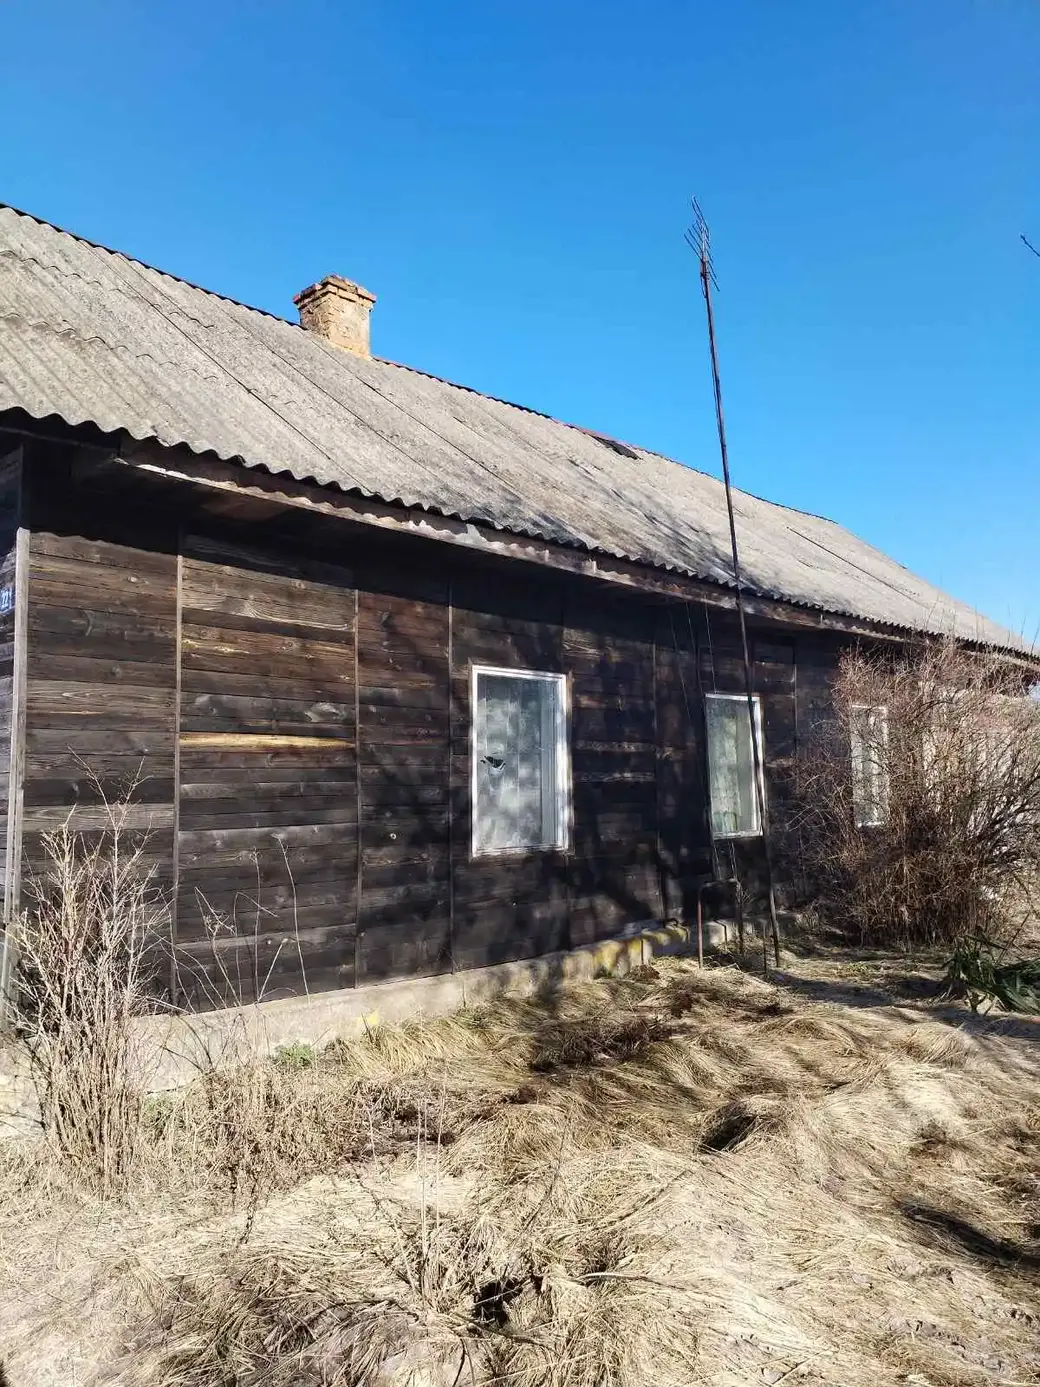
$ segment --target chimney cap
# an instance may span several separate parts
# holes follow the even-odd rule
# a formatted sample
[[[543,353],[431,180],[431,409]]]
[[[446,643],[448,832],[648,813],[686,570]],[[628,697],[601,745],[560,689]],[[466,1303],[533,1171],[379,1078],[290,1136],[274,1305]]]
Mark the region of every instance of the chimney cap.
[[[299,312],[301,326],[307,331],[322,338],[331,345],[366,358],[371,357],[370,336],[370,317],[376,296],[360,285],[339,275],[329,275],[304,289],[293,298]]]
[[[339,275],[333,274],[326,276],[302,290],[294,296],[293,303],[299,307],[317,296],[327,294],[341,294],[353,300],[375,304],[376,296],[359,284]]]

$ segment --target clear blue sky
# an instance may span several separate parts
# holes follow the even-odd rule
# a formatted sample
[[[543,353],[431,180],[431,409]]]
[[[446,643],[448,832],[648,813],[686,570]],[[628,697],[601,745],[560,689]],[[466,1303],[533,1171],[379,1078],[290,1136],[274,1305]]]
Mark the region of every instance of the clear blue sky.
[[[1040,0],[552,0],[364,0],[159,0],[5,0],[0,7],[0,198],[216,290],[292,317],[292,293],[329,271],[357,278],[378,295],[373,340],[378,353],[718,470],[703,322],[693,260],[681,241],[692,191],[709,211],[722,290],[717,305],[734,478],[744,489],[833,517],[958,596],[1033,636],[1040,624],[1040,265],[1018,239],[1023,231],[1040,247]]]

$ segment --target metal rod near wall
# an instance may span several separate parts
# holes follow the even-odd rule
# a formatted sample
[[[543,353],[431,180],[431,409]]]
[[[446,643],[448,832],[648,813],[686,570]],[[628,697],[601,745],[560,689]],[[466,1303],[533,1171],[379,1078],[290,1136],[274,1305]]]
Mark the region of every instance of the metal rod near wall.
[[[693,199],[694,223],[686,234],[687,242],[698,256],[702,291],[705,300],[716,418],[729,526],[732,563],[743,660],[750,729],[755,794],[762,837],[771,933],[775,965],[780,966],[779,928],[776,907],[770,832],[764,784],[764,772],[756,711],[753,679],[746,625],[743,591],[726,437],[711,290],[718,285],[711,260],[709,230],[699,204]],[[763,967],[768,972],[767,942],[763,930]]]

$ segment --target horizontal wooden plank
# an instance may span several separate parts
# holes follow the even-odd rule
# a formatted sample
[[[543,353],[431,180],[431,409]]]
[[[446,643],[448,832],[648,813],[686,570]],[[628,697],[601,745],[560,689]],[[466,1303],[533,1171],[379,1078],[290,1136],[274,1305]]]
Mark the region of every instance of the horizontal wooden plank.
[[[563,644],[568,660],[589,664],[604,662],[604,666],[628,665],[648,673],[652,670],[654,651],[652,634],[649,630],[645,639],[622,638],[608,631],[584,631],[568,626],[563,635]]]
[[[127,825],[120,837],[120,849],[125,854],[136,853],[135,868],[139,868],[142,879],[147,876],[149,890],[161,906],[164,893],[167,899],[171,885],[171,835],[166,829],[150,833],[146,827]],[[24,860],[29,871],[36,873],[41,881],[48,882],[52,867],[45,845],[46,836],[54,832],[54,828],[26,830],[23,839]],[[113,838],[112,827],[108,822],[98,826],[78,825],[75,830],[78,843],[85,850],[100,848],[107,852],[111,849]]]
[[[159,759],[172,765],[174,754],[174,738],[172,724],[159,728],[134,725],[109,730],[80,727],[72,729],[28,725],[26,731],[27,754],[55,755],[74,754],[84,760],[90,769],[92,757],[96,755],[103,758],[125,754]],[[147,767],[149,773],[158,773],[150,761]]]
[[[402,687],[409,685],[425,687],[431,682],[443,680],[448,672],[447,648],[432,651],[409,643],[402,647],[384,646],[379,647],[359,645],[357,655],[359,684],[398,684]]]
[[[90,565],[94,568],[124,569],[135,575],[146,575],[168,582],[176,581],[176,558],[175,554],[74,535],[60,535],[42,530],[33,530],[30,540],[30,550],[32,558],[44,565],[51,559]]]
[[[164,712],[135,712],[125,707],[119,708],[107,707],[102,695],[102,690],[98,687],[90,704],[86,707],[73,705],[62,708],[48,707],[42,710],[29,695],[26,700],[27,722],[48,728],[66,744],[77,744],[84,731],[118,734],[131,725],[141,734],[152,733],[159,734],[172,730],[173,716]]]
[[[182,780],[180,789],[181,803],[205,802],[213,808],[218,801],[230,799],[236,802],[245,790],[257,807],[274,807],[287,801],[308,800],[315,797],[330,802],[349,794],[357,797],[353,776],[348,774],[340,779],[323,779],[320,770],[314,778],[257,779],[253,777],[244,777],[236,783],[225,780],[211,780],[196,782]],[[298,769],[292,774],[299,776]]]
[[[158,688],[148,685],[110,684],[31,678],[27,680],[26,703],[28,717],[44,722],[58,712],[84,721],[82,725],[113,726],[122,718],[141,726],[156,718],[168,718],[172,721],[175,702],[173,687]]]
[[[562,854],[540,852],[535,854],[498,854],[477,858],[460,855],[455,864],[454,889],[456,903],[505,902],[515,903],[525,899],[566,899],[569,866],[568,859]]]
[[[400,732],[411,733],[419,731],[424,735],[447,737],[449,729],[448,710],[446,706],[436,707],[392,706],[377,704],[362,704],[359,708],[359,732],[361,736],[370,740],[377,740],[383,731],[390,733]]]
[[[294,701],[353,701],[353,672],[349,660],[334,677],[307,676],[306,671],[297,677],[273,676],[265,667],[234,673],[192,668],[182,669],[181,690],[185,698],[199,694],[279,699]]]
[[[532,638],[539,641],[546,639],[558,644],[562,638],[562,628],[559,622],[554,622],[545,616],[529,617],[496,613],[473,608],[468,609],[462,608],[453,613],[453,639],[466,639],[472,634],[478,637],[489,635],[495,638],[502,636],[512,636]]]
[[[453,932],[453,952],[456,968],[484,967],[504,962],[536,957],[569,947],[570,935],[567,912],[555,903],[523,902],[461,908],[456,911]]]
[[[37,639],[31,643],[27,665],[27,679],[30,684],[39,681],[111,687],[153,687],[173,689],[177,680],[173,648],[155,647],[150,660],[114,659],[94,656],[88,639],[81,646],[82,653],[73,654],[66,651],[53,651],[45,641]]]
[[[348,633],[353,629],[355,596],[351,585],[339,586],[204,561],[187,557],[183,561],[182,604],[185,611],[204,611],[222,616],[236,616],[263,622],[281,622],[303,625],[314,629],[329,628]]]
[[[634,748],[594,745],[573,747],[571,753],[572,769],[575,780],[590,776],[601,777],[628,774],[654,774],[656,762],[656,749],[651,745],[642,744]]]
[[[226,729],[239,725],[244,730],[289,730],[310,725],[317,729],[334,727],[342,728],[352,734],[355,718],[354,701],[276,699],[262,696],[229,695],[221,693],[186,693],[181,698],[181,726],[183,731],[203,731],[222,726]]]
[[[364,709],[371,711],[381,708],[407,708],[437,710],[447,710],[450,700],[450,688],[447,676],[441,679],[427,679],[404,685],[392,682],[381,685],[374,683],[362,683],[358,690],[358,700]]]
[[[371,620],[381,620],[384,616],[398,620],[413,618],[420,621],[426,619],[447,621],[447,585],[443,580],[431,579],[426,572],[409,575],[397,571],[376,573],[370,570],[361,575],[357,585],[359,614]]]
[[[148,551],[90,541],[90,554],[48,553],[30,539],[29,568],[30,583],[34,589],[37,583],[56,585],[72,595],[85,588],[94,595],[126,596],[135,603],[143,599],[153,599],[161,603],[175,601],[176,561],[172,555],[158,555]]]
[[[572,673],[571,684],[571,708],[581,708],[623,710],[630,707],[652,709],[654,705],[654,684],[652,679],[642,681],[628,680],[611,680],[598,677],[584,678]]]
[[[361,802],[363,810],[378,809],[391,807],[414,808],[416,813],[429,807],[447,808],[449,801],[449,789],[446,775],[439,777],[439,783],[430,785],[416,785],[409,783],[398,783],[391,780],[383,780],[377,783],[363,782],[361,788]]]
[[[226,734],[194,734],[189,738],[182,739],[180,756],[182,779],[191,782],[213,780],[239,784],[246,778],[256,777],[265,781],[284,778],[311,777],[334,779],[353,779],[356,773],[353,743],[336,738],[244,735],[240,738]]]
[[[45,607],[34,602],[30,603],[27,625],[30,649],[56,656],[64,655],[116,662],[130,661],[166,667],[172,665],[176,657],[175,622],[130,622],[116,615],[80,609],[73,613],[63,608]]]
[[[542,638],[508,635],[495,636],[491,633],[477,632],[463,633],[453,632],[452,651],[453,669],[461,669],[472,664],[532,672],[565,673],[567,667],[560,643],[547,635]]]
[[[605,793],[610,793],[610,787],[619,787],[632,784],[653,785],[656,781],[656,771],[652,768],[634,771],[619,771],[609,768],[605,770],[582,769],[580,773],[575,773],[573,779],[575,784],[600,785],[606,787]]]
[[[81,772],[65,776],[35,775],[36,763],[32,757],[26,762],[24,782],[24,802],[26,806],[59,806],[109,804],[128,802],[144,804],[172,804],[174,797],[174,781],[172,776],[137,775],[136,765],[126,776],[106,778]]]
[[[573,814],[582,819],[591,819],[604,812],[639,812],[652,817],[657,801],[657,783],[645,781],[614,781],[607,786],[602,783],[575,782],[572,797]]]
[[[613,937],[630,925],[643,923],[656,917],[653,913],[641,914],[643,906],[615,900],[607,895],[595,895],[590,897],[572,900],[569,922],[571,937],[575,945],[592,942]]]
[[[26,833],[50,833],[67,825],[74,831],[107,830],[112,826],[115,813],[122,830],[157,835],[173,829],[174,813],[172,804],[132,803],[112,809],[103,805],[79,803],[71,806],[63,804],[55,806],[26,806],[23,813],[23,828]]]
[[[324,879],[304,878],[297,880],[285,871],[282,863],[282,870],[277,873],[269,872],[258,881],[255,875],[251,881],[242,880],[236,884],[225,877],[207,886],[193,880],[181,884],[179,899],[200,908],[221,914],[236,912],[243,921],[264,921],[270,913],[288,911],[291,920],[293,908],[322,906],[340,908],[353,918],[356,908],[356,869],[340,872]]]
[[[795,649],[794,642],[777,642],[756,638],[751,642],[753,659],[757,662],[765,662],[792,665],[795,659]]]
[[[308,931],[317,928],[333,929],[345,939],[354,937],[356,932],[356,913],[353,899],[344,898],[323,903],[303,904],[290,902],[276,908],[265,899],[259,904],[241,895],[228,909],[218,910],[210,900],[199,897],[179,899],[176,938],[178,944],[214,938],[217,945],[230,938],[261,940],[275,934],[287,938],[295,949],[297,934],[303,941]]]
[[[404,748],[426,746],[434,753],[446,756],[449,740],[448,728],[438,722],[424,723],[416,721],[395,726],[386,724],[372,725],[362,721],[358,731],[358,753],[360,759],[370,761],[376,756],[381,748],[399,747]]]
[[[361,819],[361,843],[363,849],[389,847],[396,844],[400,848],[417,845],[424,846],[447,842],[449,837],[449,816],[447,812],[437,811],[425,811],[421,817],[407,811],[388,817],[381,817],[373,810],[367,810]]]
[[[573,830],[573,849],[576,854],[602,844],[630,838],[651,839],[656,833],[656,815],[649,808],[643,812],[638,809],[628,810],[605,810],[597,814],[577,815]]]
[[[310,848],[294,849],[288,864],[276,847],[268,846],[249,854],[220,856],[181,862],[178,880],[180,889],[204,900],[222,900],[242,898],[246,903],[253,900],[265,901],[273,888],[282,886],[305,896],[318,889],[334,891],[345,900],[352,900],[356,891],[356,852],[345,851],[332,855],[327,850]]]
[[[446,854],[439,858],[424,857],[381,864],[362,864],[362,890],[363,900],[370,891],[400,887],[427,884],[437,884],[447,889],[450,878],[450,862]]]
[[[653,744],[655,733],[655,710],[652,706],[638,705],[629,705],[621,709],[596,709],[585,707],[574,708],[572,715],[572,735],[577,743],[600,742],[646,743]]]
[[[445,783],[443,748],[382,746],[375,749],[381,755],[358,765],[358,777],[363,786],[380,787],[442,787]]]
[[[230,538],[226,526],[222,524],[218,534],[188,533],[183,536],[181,547],[186,560],[226,566],[235,571],[250,570],[260,574],[301,579],[340,588],[353,586],[354,578],[352,568],[279,543],[274,548]],[[280,508],[276,508],[276,514],[281,514]]]
[[[207,851],[216,852],[248,853],[259,847],[272,847],[289,852],[296,848],[317,848],[341,850],[347,843],[355,841],[355,835],[344,835],[341,830],[333,826],[301,826],[274,830],[258,827],[254,829],[242,827],[222,831],[184,832],[179,835],[179,848],[185,859],[204,855]]]
[[[649,739],[600,739],[575,736],[572,745],[572,753],[575,757],[582,753],[601,755],[615,755],[636,754],[653,755],[656,749],[654,741]]]
[[[359,918],[363,927],[372,922],[386,922],[392,919],[417,919],[448,914],[449,887],[446,881],[431,881],[409,884],[394,883],[387,887],[375,888],[366,885],[363,876]]]
[[[319,881],[340,883],[345,873],[356,872],[356,831],[342,828],[343,840],[339,845],[294,846],[285,850],[286,857],[275,843],[265,843],[237,850],[228,847],[207,849],[192,853],[180,852],[179,877],[185,889],[198,889],[205,893],[231,889],[253,891],[261,884],[290,878],[298,884]],[[270,833],[286,833],[289,829],[271,828]]]
[[[182,623],[193,628],[218,629],[230,636],[236,635],[266,637],[336,644],[343,651],[353,650],[353,627],[342,623],[331,625],[312,624],[302,620],[278,620],[228,612],[217,612],[193,606],[182,607]]]
[[[176,957],[179,991],[183,1003],[201,1009],[302,995],[309,991],[353,986],[355,945],[352,929],[334,924],[297,934],[265,934],[259,941],[252,937],[230,937],[193,944],[177,944]]]
[[[449,921],[444,917],[404,923],[370,923],[362,927],[358,941],[358,983],[371,983],[397,977],[432,975],[451,970],[451,939]]]
[[[306,750],[322,747],[339,749],[352,748],[353,742],[350,736],[333,736],[326,730],[312,734],[248,733],[194,731],[182,733],[179,739],[182,749],[201,751],[206,750],[235,752],[243,754],[248,752],[269,753],[277,751]]]
[[[320,640],[309,636],[293,635],[259,629],[246,631],[212,625],[185,622],[182,627],[182,659],[186,668],[224,670],[235,673],[241,670],[258,669],[270,677],[308,678],[315,674],[322,678],[335,678],[337,674],[352,676],[353,656],[353,640],[348,638],[338,643],[328,638],[328,632]]]
[[[82,574],[45,575],[35,568],[30,575],[30,587],[33,605],[67,607],[75,605],[77,596],[89,592],[90,609],[97,612],[136,618],[135,624],[169,622],[175,619],[176,603],[174,586],[170,586],[169,591],[162,590],[142,579],[138,585],[128,580],[122,583],[90,581]]]
[[[375,624],[359,613],[357,631],[358,656],[370,665],[394,657],[411,657],[433,664],[435,670],[446,662],[448,645],[446,621],[440,629],[419,619],[403,628],[399,623]]]
[[[287,803],[273,803],[267,798],[254,799],[246,793],[239,801],[200,802],[181,803],[179,825],[182,832],[209,829],[225,830],[237,826],[252,828],[330,825],[357,826],[356,796],[343,797],[335,804],[323,803],[315,799],[292,800]]]

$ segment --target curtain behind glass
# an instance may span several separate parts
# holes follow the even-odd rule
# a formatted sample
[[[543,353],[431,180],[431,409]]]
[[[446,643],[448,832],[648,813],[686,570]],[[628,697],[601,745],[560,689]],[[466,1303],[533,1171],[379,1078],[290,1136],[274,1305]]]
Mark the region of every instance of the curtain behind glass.
[[[477,851],[550,846],[556,842],[556,763],[557,681],[478,673],[475,739],[476,765],[476,791],[474,845]]]

